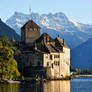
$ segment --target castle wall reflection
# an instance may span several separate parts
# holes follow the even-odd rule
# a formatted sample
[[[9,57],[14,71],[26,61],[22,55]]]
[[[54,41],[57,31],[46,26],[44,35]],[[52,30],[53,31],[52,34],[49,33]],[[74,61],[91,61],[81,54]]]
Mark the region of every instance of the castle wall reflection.
[[[6,84],[0,85],[0,92],[70,92],[70,81],[48,81],[50,82],[43,83],[33,84],[29,83],[19,84]]]
[[[44,88],[43,92],[70,92],[70,81],[51,81],[43,84],[43,90]]]

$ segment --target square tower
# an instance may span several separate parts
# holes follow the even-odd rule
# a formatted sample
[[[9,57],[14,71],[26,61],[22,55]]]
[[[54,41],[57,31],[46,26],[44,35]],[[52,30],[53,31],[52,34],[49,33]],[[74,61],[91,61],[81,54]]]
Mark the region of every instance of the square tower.
[[[29,44],[29,43],[33,43],[34,41],[40,37],[40,28],[33,20],[29,20],[21,29],[21,42]]]

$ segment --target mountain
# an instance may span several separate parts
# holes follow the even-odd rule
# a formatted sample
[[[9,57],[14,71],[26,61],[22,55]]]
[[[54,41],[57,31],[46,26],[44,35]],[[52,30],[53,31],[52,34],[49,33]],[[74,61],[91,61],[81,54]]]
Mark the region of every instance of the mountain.
[[[85,69],[86,68],[92,69],[92,38],[91,38],[84,43],[73,49],[72,48],[71,59],[71,63],[72,67],[77,68]]]
[[[5,35],[10,39],[8,40],[11,40],[13,36],[15,39],[16,40],[18,40],[16,41],[20,40],[20,36],[11,28],[7,25],[0,19],[0,36]]]
[[[70,48],[74,48],[81,44],[87,40],[92,37],[92,25],[84,24],[79,23],[72,20],[68,18],[65,14],[60,12],[59,13],[51,14],[53,13],[45,14],[33,13],[29,14],[25,14],[18,12],[16,12],[6,21],[7,25],[8,25],[16,31],[17,34],[18,32],[19,36],[21,32],[20,27],[21,27],[30,19],[31,19],[39,25],[42,29],[41,28],[41,33],[46,32],[50,35],[50,36],[55,37],[59,34],[59,35],[62,39],[64,38],[66,43],[67,43]]]

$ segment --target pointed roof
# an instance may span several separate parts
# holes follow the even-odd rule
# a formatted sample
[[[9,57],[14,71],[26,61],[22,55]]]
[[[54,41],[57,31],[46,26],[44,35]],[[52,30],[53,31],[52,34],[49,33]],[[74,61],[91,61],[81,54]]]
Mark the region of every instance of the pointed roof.
[[[60,43],[61,47],[62,46],[66,48],[69,48],[64,41],[64,46],[63,45],[63,40],[59,37],[58,37],[54,40],[57,41]]]
[[[45,45],[49,51],[50,52],[60,52],[60,50],[52,44],[45,44]]]
[[[54,42],[54,39],[50,37],[47,33],[43,33],[36,41],[37,42],[42,42],[40,41],[44,40],[45,37],[49,38],[49,42]]]
[[[24,26],[20,28],[23,29],[24,29],[28,26],[30,26],[32,28],[40,28],[40,26],[38,26],[33,20],[29,20],[23,25]]]

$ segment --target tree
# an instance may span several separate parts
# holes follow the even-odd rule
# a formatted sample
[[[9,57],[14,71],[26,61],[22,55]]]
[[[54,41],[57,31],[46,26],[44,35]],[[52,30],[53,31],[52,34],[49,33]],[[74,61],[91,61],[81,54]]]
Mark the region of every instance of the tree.
[[[86,73],[88,73],[89,72],[88,68],[85,68],[83,72]]]
[[[77,68],[75,69],[77,74],[80,74],[82,72],[81,69]]]
[[[15,59],[14,60],[14,55],[16,51],[16,48],[12,46],[11,42],[8,41],[7,37],[3,36],[1,37],[0,38],[0,78],[3,79],[7,79],[16,78],[20,76],[20,74],[17,68],[17,63]]]
[[[88,74],[92,74],[92,70],[91,70],[87,68],[85,68],[83,72],[83,73]]]

